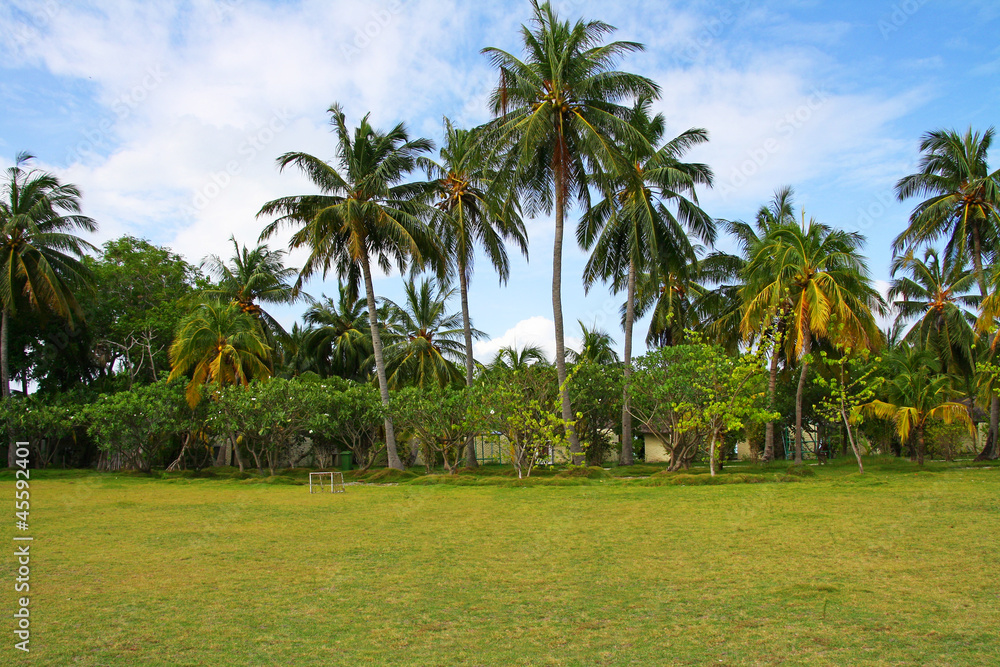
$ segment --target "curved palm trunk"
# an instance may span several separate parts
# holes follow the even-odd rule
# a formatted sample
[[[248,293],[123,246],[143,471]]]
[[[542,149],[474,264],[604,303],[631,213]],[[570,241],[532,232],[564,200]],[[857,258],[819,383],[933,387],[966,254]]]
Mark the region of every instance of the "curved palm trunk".
[[[976,456],[975,461],[994,460],[1000,457],[1000,446],[997,441],[1000,436],[1000,398],[995,393],[991,396],[990,407],[990,419],[989,430],[983,450]],[[978,227],[973,227],[973,262],[977,280],[980,288],[981,296],[985,299],[988,292],[982,265],[982,255],[981,242]]]
[[[925,436],[923,423],[922,423],[916,427],[916,450],[917,461],[920,466],[924,466],[925,450]]]
[[[466,353],[466,381],[467,387],[472,387],[474,380],[474,366],[473,349],[468,299],[468,280],[464,261],[460,263],[459,270],[461,303]],[[469,438],[465,445],[466,466],[472,468],[478,466],[475,449],[475,436]]]
[[[555,354],[561,406],[561,416],[566,425],[572,463],[578,466],[582,461],[582,448],[576,430],[572,424],[574,417],[568,390],[565,357],[564,328],[561,299],[561,271],[565,205],[566,191],[565,187],[564,158],[565,145],[560,138],[554,159],[555,185],[555,233],[553,259],[552,297],[555,335]]]
[[[388,412],[390,400],[387,384],[382,342],[377,319],[377,308],[368,255],[364,253],[361,259],[362,268],[365,282],[366,295],[378,383],[382,402],[387,411],[385,418],[386,446],[388,461],[388,467],[400,470],[405,469],[398,455],[392,419]]]
[[[795,464],[802,464],[802,421],[804,390],[809,366],[807,358],[811,351],[811,332],[809,328],[808,322],[803,322],[804,333],[803,356],[802,366],[796,394],[796,418],[795,441]]]
[[[629,395],[629,383],[631,375],[632,347],[632,341],[634,322],[634,297],[636,286],[636,273],[634,260],[630,260],[627,292],[624,351],[622,429],[620,465],[625,466],[634,464],[632,424]]]

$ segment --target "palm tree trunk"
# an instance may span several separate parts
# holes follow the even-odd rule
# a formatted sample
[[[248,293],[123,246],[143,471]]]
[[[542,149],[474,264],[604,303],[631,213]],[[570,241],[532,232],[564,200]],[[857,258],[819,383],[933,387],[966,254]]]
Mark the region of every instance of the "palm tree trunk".
[[[472,387],[474,380],[474,366],[473,349],[468,299],[468,279],[466,271],[465,262],[460,259],[458,268],[460,283],[460,292],[466,353],[466,381],[467,387]],[[466,467],[473,468],[478,466],[475,449],[475,441],[474,436],[468,439],[465,446]]]
[[[387,384],[382,342],[377,319],[377,308],[368,255],[365,253],[361,259],[365,285],[373,347],[376,365],[376,371],[382,403],[387,412],[385,418],[386,446],[388,461],[388,467],[400,470],[405,469],[398,455],[392,419],[388,412],[390,405],[390,399]]]
[[[990,423],[989,432],[984,448],[976,458],[976,461],[996,459],[1000,453],[1000,445],[996,442],[1000,434],[1000,398],[995,394],[991,397],[990,412]],[[972,229],[973,241],[973,249],[972,258],[977,281],[980,288],[982,299],[986,298],[988,291],[982,264],[982,242],[978,226],[974,225]]]
[[[625,466],[634,464],[632,426],[632,419],[630,411],[629,388],[629,383],[631,375],[632,347],[632,341],[634,322],[634,298],[636,286],[636,272],[634,260],[630,260],[627,293],[625,326],[623,388],[622,431],[620,465]]]
[[[778,337],[776,336],[771,356],[769,371],[768,391],[767,395],[768,409],[773,411],[775,398],[778,367],[780,352],[778,341]],[[766,463],[774,460],[774,446],[775,424],[773,420],[769,420],[766,424],[765,429],[765,443],[764,448],[763,459]]]
[[[9,330],[10,326],[9,315],[7,309],[3,309],[2,316],[0,320],[0,394],[4,399],[10,396],[9,351]]]
[[[566,191],[565,184],[564,162],[565,144],[560,136],[553,162],[555,181],[555,233],[553,257],[552,297],[555,334],[555,358],[559,388],[562,420],[566,423],[566,430],[570,445],[571,460],[574,465],[579,465],[582,460],[582,448],[576,431],[572,424],[574,417],[568,391],[565,356],[564,329],[561,296],[561,269]]]
[[[804,329],[804,339],[801,371],[797,389],[796,400],[795,456],[794,462],[798,465],[802,464],[802,422],[803,404],[805,385],[809,366],[807,358],[811,351],[811,332],[809,328],[808,322],[804,321],[802,325]]]
[[[924,465],[925,451],[925,443],[924,428],[922,424],[916,427],[917,460],[918,464],[922,467]]]

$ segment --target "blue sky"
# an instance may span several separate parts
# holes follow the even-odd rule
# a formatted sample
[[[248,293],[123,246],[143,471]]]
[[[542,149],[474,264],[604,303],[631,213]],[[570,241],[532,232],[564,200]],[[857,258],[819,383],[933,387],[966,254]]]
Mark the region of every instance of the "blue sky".
[[[263,222],[254,218],[262,203],[279,196],[312,191],[302,176],[278,173],[273,158],[294,149],[329,158],[335,149],[325,109],[338,100],[353,121],[369,110],[377,127],[405,121],[412,133],[440,141],[442,116],[469,126],[487,120],[485,100],[496,78],[479,49],[489,45],[519,51],[518,27],[531,16],[528,2],[467,3],[411,0],[363,2],[219,0],[164,2],[14,0],[0,6],[0,63],[0,168],[9,165],[19,150],[37,154],[38,165],[83,188],[85,210],[102,225],[96,243],[128,233],[171,247],[195,263],[209,253],[228,254],[230,234],[242,243],[255,243]],[[864,232],[874,278],[887,281],[891,239],[902,229],[913,202],[896,203],[891,195],[895,181],[914,170],[921,133],[938,128],[985,128],[996,123],[1000,100],[1000,5],[993,0],[811,1],[604,2],[571,0],[553,3],[565,18],[598,18],[618,27],[616,38],[644,42],[648,50],[623,62],[623,68],[652,77],[664,88],[656,109],[665,113],[671,135],[692,127],[706,127],[712,141],[688,155],[714,168],[717,187],[700,195],[704,208],[715,217],[749,219],[778,186],[792,185],[806,214],[830,225]],[[504,289],[482,261],[470,292],[474,324],[492,337],[477,347],[477,356],[487,361],[500,345],[539,343],[551,349],[551,218],[529,221],[531,261],[516,260]],[[585,296],[579,281],[585,257],[568,234],[564,266],[564,308],[569,344],[578,336],[577,319],[606,328],[622,343],[617,317],[618,301],[599,286]],[[391,275],[376,281],[379,295],[400,298],[401,278]],[[333,293],[335,277],[308,285],[310,294]],[[303,310],[302,306],[280,313],[287,325]]]

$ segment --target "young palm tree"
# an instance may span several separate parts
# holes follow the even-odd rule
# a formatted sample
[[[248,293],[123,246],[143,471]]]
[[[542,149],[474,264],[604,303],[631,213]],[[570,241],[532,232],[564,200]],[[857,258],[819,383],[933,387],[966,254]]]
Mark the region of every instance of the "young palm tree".
[[[566,387],[566,366],[561,291],[562,248],[566,206],[575,198],[587,207],[589,196],[587,175],[601,171],[628,170],[627,161],[618,147],[625,141],[643,141],[628,125],[629,108],[619,103],[659,94],[658,86],[649,79],[614,69],[620,57],[643,49],[638,42],[602,42],[615,28],[599,21],[561,22],[549,4],[533,2],[533,25],[521,27],[526,58],[522,60],[498,48],[483,49],[500,73],[500,82],[490,99],[495,120],[487,127],[486,141],[497,153],[505,155],[504,172],[525,196],[528,214],[555,211],[552,293],[557,371],[563,420],[573,422],[573,413]],[[568,436],[574,460],[579,460],[582,451],[577,433],[570,427]]]
[[[271,349],[266,343],[266,337],[257,318],[243,310],[236,301],[224,302],[210,300],[200,305],[181,322],[169,353],[172,369],[169,378],[174,379],[192,371],[192,378],[187,387],[187,400],[192,407],[199,402],[201,386],[208,384],[223,386],[233,384],[246,386],[252,379],[271,377],[273,369],[270,363]]]
[[[367,310],[364,302],[351,293],[350,289],[341,283],[338,287],[338,300],[326,297],[308,307],[303,319],[310,328],[304,347],[316,361],[319,372],[324,376],[334,375],[361,382],[370,378],[371,366],[368,361],[373,355],[372,337]]]
[[[272,251],[266,244],[261,244],[252,249],[246,246],[241,248],[233,235],[231,239],[234,253],[227,265],[217,254],[210,255],[201,261],[201,266],[218,280],[218,284],[205,291],[206,296],[222,300],[230,300],[238,304],[242,311],[258,318],[263,322],[265,333],[272,333],[281,336],[287,335],[279,323],[258,304],[293,304],[299,295],[288,281],[297,273],[297,269],[284,266],[285,250]]]
[[[622,148],[629,170],[596,175],[595,180],[606,197],[583,216],[577,231],[577,238],[584,249],[593,250],[584,272],[584,283],[586,290],[598,279],[611,282],[613,292],[619,292],[624,282],[626,289],[625,316],[625,390],[622,415],[622,465],[632,465],[632,434],[627,385],[631,374],[632,332],[635,316],[637,275],[645,270],[653,281],[658,273],[678,275],[698,262],[686,231],[690,231],[706,243],[713,244],[716,234],[715,221],[699,207],[695,188],[696,184],[711,186],[713,175],[707,165],[682,163],[680,159],[690,148],[708,141],[708,133],[702,129],[690,129],[657,149],[665,132],[665,120],[662,114],[651,116],[651,98],[643,97],[637,101],[628,118],[629,125],[642,140],[629,142]],[[677,214],[673,213],[668,204],[676,206]]]
[[[776,264],[767,261],[768,257],[764,246],[768,239],[782,226],[796,227],[793,202],[794,194],[792,187],[787,186],[776,190],[770,203],[759,208],[754,226],[740,221],[726,222],[727,229],[736,239],[742,255],[735,259],[734,272],[738,273],[744,285],[751,283],[758,285],[769,283],[775,276]],[[778,370],[783,342],[787,331],[787,318],[791,312],[791,305],[788,300],[779,298],[768,308],[759,308],[745,325],[741,322],[740,329],[746,331],[745,339],[749,341],[763,330],[771,345],[771,352],[769,364],[768,401],[769,408],[773,410],[776,391]],[[765,441],[763,459],[770,462],[774,457],[775,423],[769,420],[765,426]],[[739,310],[731,309],[728,317],[720,318],[720,325],[728,324],[733,315],[743,318],[743,306],[747,299],[756,296],[750,291],[744,288]],[[756,275],[749,275],[746,270],[752,258],[759,258],[753,268]]]
[[[466,348],[461,340],[464,334],[463,314],[447,314],[447,303],[454,295],[455,289],[439,288],[434,280],[424,280],[418,285],[411,281],[405,286],[405,304],[400,306],[389,300],[383,300],[388,305],[390,326],[397,341],[386,348],[386,361],[389,387],[395,389],[409,384],[422,388],[435,384],[442,387],[450,383],[463,381],[462,375],[455,363],[465,361]],[[470,326],[469,331],[472,338],[483,339],[486,334]]]
[[[813,340],[828,338],[854,349],[877,348],[882,341],[872,311],[884,312],[886,306],[880,294],[873,288],[865,260],[858,252],[865,239],[860,234],[834,230],[813,220],[806,225],[803,213],[803,225],[781,225],[774,229],[757,248],[746,269],[748,280],[744,288],[745,304],[742,328],[744,337],[751,336],[760,323],[787,309],[784,323],[787,329],[785,354],[787,359],[801,359],[801,368],[796,397],[795,462],[802,462],[802,405]]]
[[[329,110],[338,139],[337,167],[304,152],[288,153],[277,159],[280,169],[295,165],[320,189],[320,194],[285,197],[266,203],[258,215],[280,215],[263,229],[261,240],[270,237],[283,225],[298,227],[289,243],[290,249],[305,247],[311,250],[294,287],[300,288],[305,280],[320,271],[324,277],[333,268],[354,289],[360,280],[364,281],[376,371],[382,402],[388,408],[390,400],[371,267],[373,260],[385,273],[392,269],[393,261],[402,273],[410,260],[419,263],[439,252],[431,230],[420,218],[427,213],[426,199],[431,195],[432,183],[404,182],[417,165],[417,158],[434,147],[428,139],[410,139],[402,123],[387,132],[374,130],[366,115],[353,133],[348,129],[344,112],[336,103]],[[386,445],[389,468],[404,469],[397,450],[394,428],[387,408],[385,421]]]
[[[912,250],[894,259],[891,266],[891,274],[894,278],[898,272],[907,271],[911,276],[894,279],[887,296],[898,314],[896,320],[901,326],[912,323],[905,338],[914,345],[937,353],[945,370],[971,376],[974,367],[973,348],[975,341],[974,324],[981,297],[970,293],[976,286],[976,275],[969,270],[965,261],[945,255],[943,261],[936,250],[928,248],[922,260],[914,256]]]
[[[490,365],[491,370],[506,370],[519,371],[536,364],[547,365],[549,362],[541,346],[527,345],[520,349],[513,345],[500,348]]]
[[[612,346],[616,342],[609,333],[598,328],[588,329],[582,321],[577,320],[582,332],[583,340],[580,353],[573,350],[568,351],[569,361],[574,364],[588,361],[599,364],[618,364],[622,360]]]
[[[988,154],[995,132],[992,127],[981,134],[970,129],[963,135],[953,130],[937,130],[925,134],[920,145],[921,156],[918,173],[904,177],[896,184],[896,193],[900,202],[912,197],[928,196],[911,213],[908,227],[896,238],[893,250],[899,252],[908,246],[932,242],[943,236],[948,237],[945,254],[950,258],[970,258],[983,298],[987,293],[987,280],[983,260],[995,257],[1000,239],[1000,217],[1000,170],[989,172]]]
[[[948,400],[951,393],[950,377],[941,372],[940,362],[930,350],[909,347],[893,354],[890,359],[892,377],[886,384],[886,401],[875,400],[865,406],[866,411],[879,418],[894,420],[900,438],[904,443],[913,440],[919,464],[924,465],[925,449],[925,428],[929,420],[941,419],[948,423],[955,420],[972,425],[966,405]]]
[[[83,314],[74,292],[90,288],[90,272],[80,260],[87,250],[96,250],[95,246],[73,234],[75,230],[96,231],[97,225],[92,219],[80,214],[80,191],[75,185],[62,183],[53,175],[28,167],[34,156],[21,152],[6,173],[6,178],[0,190],[0,267],[3,277],[0,284],[0,392],[4,398],[10,395],[9,346],[11,320],[25,310],[43,314],[52,313],[74,327],[75,319],[83,319]]]

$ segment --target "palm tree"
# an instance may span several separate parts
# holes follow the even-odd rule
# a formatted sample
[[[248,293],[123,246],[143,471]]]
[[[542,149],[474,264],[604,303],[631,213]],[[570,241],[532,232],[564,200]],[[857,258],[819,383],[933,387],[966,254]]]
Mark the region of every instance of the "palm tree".
[[[987,295],[987,280],[983,265],[983,259],[995,257],[1000,239],[998,212],[1000,208],[1000,170],[989,172],[988,154],[995,132],[992,127],[981,134],[970,129],[963,135],[953,130],[939,130],[926,133],[920,143],[921,156],[918,173],[904,177],[896,184],[896,193],[900,202],[912,197],[928,196],[911,213],[908,227],[894,241],[894,251],[898,252],[911,245],[928,243],[947,235],[946,255],[950,258],[971,258],[973,269],[983,297]]]
[[[532,345],[527,345],[521,348],[511,345],[499,349],[490,365],[491,369],[519,371],[536,364],[546,365],[549,363],[544,351],[540,346]]]
[[[320,271],[324,277],[333,268],[354,290],[360,280],[364,281],[376,371],[382,401],[387,409],[385,419],[386,445],[389,468],[404,469],[397,451],[395,434],[388,408],[390,401],[371,267],[374,260],[385,273],[390,270],[394,261],[400,272],[404,271],[409,260],[420,263],[438,252],[432,232],[420,218],[428,211],[424,200],[431,194],[432,183],[403,182],[417,165],[418,156],[434,147],[428,139],[411,139],[402,123],[387,132],[374,130],[367,114],[351,135],[342,108],[335,103],[329,110],[338,139],[337,167],[309,154],[298,152],[287,153],[278,158],[280,169],[295,165],[320,189],[320,194],[284,197],[265,204],[258,215],[280,215],[263,229],[261,239],[268,238],[284,225],[298,227],[289,241],[289,249],[307,247],[311,251],[294,286],[299,289],[305,280]]]
[[[741,257],[734,257],[733,273],[738,273],[744,285],[751,283],[758,285],[766,284],[775,278],[776,265],[768,260],[765,244],[783,226],[793,227],[797,225],[794,214],[794,191],[789,185],[776,190],[771,201],[758,209],[754,226],[740,221],[726,221],[727,230],[734,236],[741,251]],[[741,321],[740,329],[744,339],[748,342],[763,331],[771,347],[769,364],[768,401],[769,409],[773,411],[776,393],[778,368],[787,326],[787,318],[791,312],[791,304],[788,299],[777,298],[769,308],[759,308],[748,321]],[[768,421],[765,426],[765,441],[763,459],[770,462],[774,457],[774,421]],[[739,312],[732,308],[731,315],[743,316],[743,305],[756,295],[748,289],[743,289]],[[754,275],[750,275],[747,271],[753,257],[760,259],[753,266]],[[727,324],[731,316],[724,319]]]
[[[75,185],[62,183],[53,175],[27,167],[34,155],[22,151],[16,156],[14,165],[7,170],[0,196],[0,242],[2,246],[0,261],[3,278],[0,282],[0,392],[4,398],[10,396],[9,345],[11,322],[23,309],[41,314],[51,313],[65,320],[72,328],[75,318],[83,320],[83,313],[73,292],[89,288],[91,273],[80,260],[87,250],[98,250],[95,246],[71,233],[75,230],[96,231],[97,225],[92,219],[80,214],[80,191]]]
[[[925,453],[925,430],[928,420],[942,419],[947,423],[956,420],[972,425],[966,405],[948,400],[951,391],[950,378],[942,372],[939,359],[929,350],[910,347],[894,354],[890,357],[891,378],[886,384],[886,401],[875,400],[865,406],[865,410],[877,417],[894,420],[900,440],[914,443],[919,464],[923,466]]]
[[[897,313],[896,320],[901,326],[912,323],[905,338],[916,346],[934,351],[941,359],[945,370],[971,375],[974,367],[973,355],[975,314],[981,300],[979,296],[969,293],[976,285],[976,275],[968,269],[966,261],[946,255],[941,259],[935,249],[928,247],[922,260],[914,256],[913,249],[893,259],[890,272],[894,278],[900,271],[907,271],[911,276],[895,278],[887,295]]]
[[[657,96],[660,88],[650,79],[614,69],[620,57],[644,49],[640,43],[619,41],[604,44],[603,39],[615,29],[600,21],[561,22],[549,4],[533,1],[534,16],[531,27],[522,25],[522,39],[526,56],[524,61],[498,48],[483,49],[500,73],[500,82],[490,99],[495,120],[488,126],[487,144],[506,156],[503,172],[511,177],[526,197],[528,214],[555,211],[552,291],[557,373],[559,381],[562,418],[569,424],[574,418],[566,383],[566,366],[561,291],[562,248],[566,206],[576,197],[586,209],[589,201],[588,174],[616,170],[627,171],[627,161],[618,147],[626,140],[643,141],[628,124],[629,108],[618,104],[644,96]],[[570,426],[568,434],[574,461],[583,454],[577,434]]]
[[[273,369],[270,363],[272,349],[266,344],[265,335],[257,318],[243,310],[236,301],[224,302],[210,300],[200,305],[189,315],[181,321],[169,353],[172,368],[169,379],[174,379],[191,372],[192,376],[186,391],[187,400],[192,407],[200,401],[202,385],[214,384],[220,387],[233,384],[247,386],[252,379],[271,377]]]
[[[231,300],[239,305],[242,311],[258,318],[263,322],[265,333],[281,336],[287,335],[282,326],[258,304],[290,304],[296,301],[300,294],[287,282],[297,273],[297,269],[284,266],[285,250],[273,251],[265,244],[261,244],[252,249],[247,246],[240,247],[232,235],[233,254],[228,265],[218,255],[212,254],[202,260],[201,267],[205,269],[219,281],[217,285],[206,290],[205,294],[211,298]],[[272,345],[274,338],[268,338]]]
[[[645,95],[637,101],[628,118],[628,123],[641,140],[628,142],[622,150],[629,170],[596,175],[595,180],[606,197],[583,216],[577,231],[577,238],[584,248],[593,250],[584,272],[584,283],[586,290],[598,279],[612,282],[612,291],[619,292],[624,282],[626,286],[624,351],[625,355],[621,465],[632,465],[632,432],[628,398],[628,381],[631,374],[632,332],[635,317],[637,278],[639,272],[646,271],[653,282],[659,273],[678,275],[698,262],[685,230],[691,231],[706,243],[713,243],[716,235],[715,221],[699,207],[695,188],[696,184],[711,186],[713,175],[707,165],[682,163],[679,159],[691,148],[708,141],[708,133],[702,129],[690,129],[658,148],[665,132],[665,120],[662,114],[651,116],[652,99]],[[676,205],[677,216],[665,203]]]
[[[372,338],[368,315],[365,303],[352,293],[348,286],[341,283],[338,287],[338,299],[325,297],[308,308],[304,316],[305,323],[311,327],[305,342],[305,348],[316,361],[319,372],[324,376],[335,375],[351,380],[362,382],[370,377],[371,367],[367,361],[373,356]]]
[[[468,286],[473,273],[477,245],[481,249],[499,275],[501,285],[508,280],[510,265],[505,243],[512,241],[527,258],[527,236],[512,191],[504,191],[504,185],[488,162],[476,132],[455,127],[445,118],[445,140],[440,151],[440,162],[422,159],[429,178],[434,179],[440,201],[436,207],[444,214],[438,217],[437,230],[455,265],[459,280],[465,346],[466,378],[469,387],[474,379],[473,340],[468,301]]]
[[[744,337],[751,337],[761,322],[770,322],[777,313],[784,313],[786,359],[800,359],[801,367],[796,397],[795,462],[802,462],[802,405],[812,346],[815,339],[829,338],[855,350],[877,348],[882,341],[872,311],[885,311],[885,301],[872,285],[868,269],[859,251],[864,242],[863,235],[836,230],[812,220],[807,225],[803,214],[803,225],[779,225],[767,235],[747,264],[746,273],[748,280],[744,287],[745,308],[741,327]]]
[[[577,320],[582,332],[583,340],[580,353],[573,350],[568,351],[569,361],[574,364],[588,361],[599,364],[617,364],[622,361],[612,346],[615,342],[609,333],[598,328],[588,329],[582,321]]]
[[[426,279],[418,285],[411,281],[405,285],[405,302],[402,307],[387,299],[389,327],[397,341],[386,348],[386,362],[389,387],[395,389],[409,384],[422,388],[435,384],[442,387],[450,383],[462,381],[462,375],[455,363],[465,361],[466,349],[461,340],[464,333],[462,314],[447,314],[447,302],[454,296],[455,290],[439,287],[433,279]],[[470,336],[480,340],[487,336],[482,331],[469,327]]]

